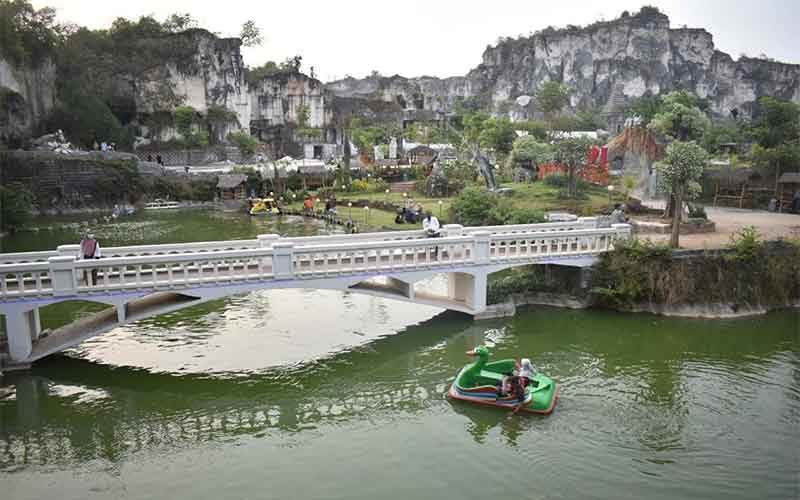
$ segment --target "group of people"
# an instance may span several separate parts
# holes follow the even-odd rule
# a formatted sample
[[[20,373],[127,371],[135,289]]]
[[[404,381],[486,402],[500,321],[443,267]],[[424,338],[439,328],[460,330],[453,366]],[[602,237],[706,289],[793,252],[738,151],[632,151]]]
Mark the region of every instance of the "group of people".
[[[162,155],[158,154],[155,157],[155,162],[159,165],[163,166],[163,160]],[[147,161],[149,162],[153,162],[154,158],[152,154],[148,154],[147,157]]]
[[[111,152],[116,151],[116,145],[114,142],[110,142],[102,141],[99,145],[97,141],[94,141],[93,148],[95,151],[99,150],[103,152]]]
[[[418,223],[423,217],[423,212],[422,207],[420,204],[407,199],[402,208],[397,209],[397,214],[395,218],[395,223],[399,224],[410,223]]]
[[[498,385],[497,398],[505,397],[512,394],[520,403],[520,405],[524,403],[526,393],[525,389],[531,382],[536,371],[530,359],[525,358],[520,361],[520,363],[515,375],[514,373],[503,376],[502,380]]]

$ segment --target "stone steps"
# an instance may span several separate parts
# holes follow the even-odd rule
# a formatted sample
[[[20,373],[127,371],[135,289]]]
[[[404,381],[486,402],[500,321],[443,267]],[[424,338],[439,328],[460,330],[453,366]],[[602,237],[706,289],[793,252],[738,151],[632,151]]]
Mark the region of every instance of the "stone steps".
[[[409,193],[413,191],[415,187],[416,181],[405,181],[401,182],[395,182],[390,184],[389,187],[390,191],[396,193],[402,193],[404,192]]]

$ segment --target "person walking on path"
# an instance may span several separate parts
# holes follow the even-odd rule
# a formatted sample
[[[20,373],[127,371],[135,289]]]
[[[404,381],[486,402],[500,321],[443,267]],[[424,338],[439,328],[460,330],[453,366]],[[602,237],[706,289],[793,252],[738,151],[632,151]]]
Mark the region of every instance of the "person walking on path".
[[[92,232],[87,232],[86,236],[80,241],[80,253],[79,257],[81,260],[98,259],[101,257],[101,252],[99,243]],[[84,278],[89,286],[94,286],[97,282],[97,269],[92,269],[90,273],[88,271],[84,273]]]

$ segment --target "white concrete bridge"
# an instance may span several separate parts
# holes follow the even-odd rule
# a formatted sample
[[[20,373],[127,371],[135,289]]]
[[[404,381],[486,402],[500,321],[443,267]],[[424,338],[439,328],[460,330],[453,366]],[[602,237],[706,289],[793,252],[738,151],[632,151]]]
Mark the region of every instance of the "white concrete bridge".
[[[276,235],[260,235],[256,239],[104,248],[102,260],[78,260],[79,245],[63,245],[52,251],[0,254],[0,314],[4,315],[8,347],[9,366],[23,366],[126,323],[188,307],[211,300],[260,289],[307,288],[343,290],[420,303],[473,314],[485,311],[487,276],[496,271],[529,264],[591,265],[597,255],[612,249],[615,240],[630,237],[631,229],[626,223],[598,229],[596,218],[582,218],[575,222],[481,227],[444,226],[443,238],[427,239],[422,231],[413,231],[303,237],[280,237]],[[113,306],[106,310],[43,335],[38,309],[51,304],[76,300],[96,302]],[[418,283],[439,274],[447,276],[448,294],[434,296]],[[86,278],[94,273],[97,281],[92,285]]]

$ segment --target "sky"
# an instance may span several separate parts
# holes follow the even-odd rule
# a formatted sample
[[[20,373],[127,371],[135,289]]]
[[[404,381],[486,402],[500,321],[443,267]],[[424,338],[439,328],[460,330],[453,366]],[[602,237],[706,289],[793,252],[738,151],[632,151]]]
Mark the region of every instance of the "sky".
[[[400,74],[407,77],[427,75],[443,77],[464,75],[481,62],[481,55],[488,44],[495,44],[499,37],[518,37],[550,26],[585,25],[598,20],[616,18],[623,10],[636,11],[643,5],[654,5],[669,16],[673,28],[685,26],[707,29],[714,37],[716,47],[736,58],[742,53],[752,56],[766,55],[784,62],[800,63],[800,31],[796,28],[800,17],[800,0],[593,0],[403,0],[396,2],[373,0],[262,0],[257,2],[242,0],[212,1],[182,0],[33,0],[35,7],[51,6],[57,9],[57,20],[94,28],[107,28],[116,17],[136,18],[150,14],[162,20],[173,12],[188,12],[205,28],[222,36],[237,36],[244,22],[252,18],[260,28],[263,36],[262,46],[242,49],[247,66],[258,66],[269,60],[281,61],[297,54],[302,55],[304,72],[314,66],[317,78],[329,81],[347,76],[362,77],[375,70],[385,75]]]

